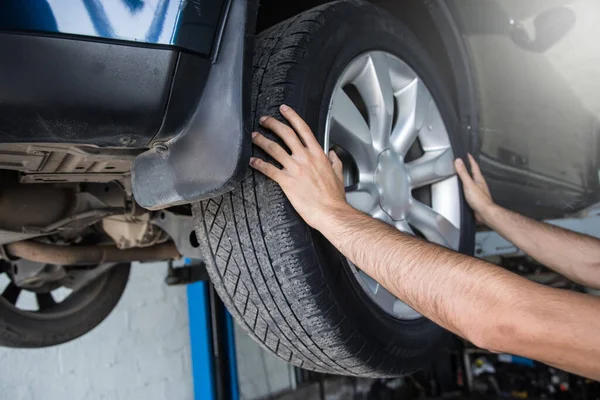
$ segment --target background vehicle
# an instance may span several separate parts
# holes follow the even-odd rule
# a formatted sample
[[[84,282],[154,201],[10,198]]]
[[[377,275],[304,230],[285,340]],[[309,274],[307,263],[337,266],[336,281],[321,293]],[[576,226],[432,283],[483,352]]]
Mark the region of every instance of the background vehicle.
[[[0,168],[3,172],[0,222],[4,277],[9,281],[0,299],[0,344],[12,346],[45,346],[69,340],[90,330],[114,307],[126,283],[129,261],[171,259],[181,255],[205,259],[213,283],[234,317],[254,338],[283,359],[309,369],[342,374],[384,376],[410,372],[431,358],[445,339],[443,330],[419,315],[358,270],[301,221],[276,185],[246,168],[251,152],[266,157],[251,146],[250,135],[260,115],[276,115],[281,102],[292,106],[306,118],[326,150],[333,147],[344,160],[348,199],[352,205],[403,230],[466,253],[472,252],[475,228],[452,167],[452,158],[478,151],[498,202],[538,218],[561,216],[599,201],[598,77],[593,0],[520,2],[516,1],[337,1],[259,2],[255,0],[147,1],[46,0],[26,3],[7,0],[0,7],[0,106]],[[39,310],[19,310],[17,302],[21,290],[36,292]],[[63,302],[51,296],[63,285],[73,291]]]

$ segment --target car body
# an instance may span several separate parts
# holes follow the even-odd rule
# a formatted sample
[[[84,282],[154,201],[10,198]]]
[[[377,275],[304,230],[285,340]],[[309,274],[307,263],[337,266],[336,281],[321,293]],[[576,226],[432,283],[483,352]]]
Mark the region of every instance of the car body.
[[[133,184],[138,203],[151,209],[206,198],[227,189],[244,175],[249,143],[239,138],[243,131],[243,88],[235,88],[236,96],[214,102],[215,95],[194,109],[207,83],[217,78],[219,52],[228,52],[230,34],[252,31],[257,5],[247,1],[239,16],[231,14],[233,2],[164,0],[151,5],[143,1],[113,1],[75,0],[67,2],[37,1],[27,4],[10,0],[4,4],[0,28],[3,32],[4,54],[20,54],[4,65],[2,74],[13,83],[2,85],[3,113],[16,112],[17,118],[3,120],[4,143],[79,143],[113,147],[150,148],[171,142],[165,155],[152,150],[138,156],[133,168]],[[517,2],[505,0],[449,1],[438,9],[449,12],[452,26],[459,30],[465,49],[476,102],[481,155],[495,195],[502,204],[539,218],[554,217],[577,211],[598,200],[598,120],[594,44],[594,26],[590,19],[596,6],[590,1]],[[197,111],[206,113],[195,120],[219,119],[226,113],[229,126],[220,135],[233,130],[237,136],[207,142],[210,130],[225,128],[204,122],[192,127],[191,115]],[[261,6],[262,20],[279,19],[320,2],[307,1],[283,8],[266,2]],[[193,160],[201,160],[203,173],[190,178],[185,170],[190,167],[177,149],[179,142],[186,141],[184,153],[194,152]],[[252,44],[240,42],[232,57],[240,59],[238,69],[223,72],[240,75],[248,66],[250,56],[242,54]],[[201,149],[182,138],[190,128],[204,136]],[[69,106],[75,103],[91,111],[83,115]],[[396,5],[387,0],[381,6],[393,9]],[[177,163],[167,161],[175,151]],[[42,72],[31,66],[48,65]],[[115,134],[104,133],[109,125]],[[245,86],[238,76],[237,86]],[[511,99],[524,99],[521,105]],[[216,150],[221,141],[227,145]]]
[[[220,277],[217,258],[228,263],[233,258],[220,248],[225,235],[224,208],[236,208],[233,198],[243,198],[234,189],[253,181],[248,165],[252,149],[250,135],[258,102],[256,70],[271,68],[254,54],[254,40],[262,34],[262,47],[270,28],[291,18],[336,5],[361,7],[365,2],[352,0],[329,3],[319,0],[307,0],[288,3],[272,0],[73,0],[7,0],[0,5],[0,99],[0,164],[5,202],[0,204],[0,240],[10,255],[3,264],[12,280],[33,291],[55,287],[38,278],[42,273],[60,283],[82,263],[110,270],[105,261],[163,260],[180,256],[204,259],[212,250],[215,260],[208,270],[217,287],[229,265]],[[594,0],[519,1],[515,0],[376,0],[371,11],[383,10],[408,28],[432,60],[441,87],[436,92],[446,93],[457,122],[449,128],[469,150],[477,153],[496,202],[537,219],[559,218],[582,210],[600,201],[600,60],[595,38],[599,28],[593,23],[599,7]],[[457,249],[469,254],[475,225],[460,209],[464,201],[456,188],[458,225]],[[89,245],[90,253],[110,247],[102,257],[94,258],[80,248]],[[204,233],[191,216],[193,209],[207,227]],[[77,278],[79,289],[97,276]],[[297,222],[282,222],[275,229],[295,227]],[[228,283],[216,288],[226,297]],[[223,194],[231,196],[231,205],[224,205]],[[50,252],[55,258],[28,255]],[[19,257],[31,263],[13,266]],[[235,268],[248,261],[240,256]],[[393,347],[389,353],[400,354],[402,349]],[[51,271],[38,265],[56,265]],[[241,272],[232,289],[238,288]],[[251,330],[258,329],[256,316]],[[236,226],[241,217],[233,213]]]

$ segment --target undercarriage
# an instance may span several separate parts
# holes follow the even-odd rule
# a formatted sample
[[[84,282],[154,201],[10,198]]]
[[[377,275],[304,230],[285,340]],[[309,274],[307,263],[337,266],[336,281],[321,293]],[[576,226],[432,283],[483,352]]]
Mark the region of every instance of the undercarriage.
[[[183,206],[174,211],[149,211],[142,208],[133,199],[130,182],[131,162],[142,149],[112,148],[99,148],[94,146],[59,144],[0,144],[0,239],[2,263],[17,286],[32,290],[43,291],[62,285],[73,288],[79,288],[119,263],[137,261],[155,261],[181,258],[182,254],[192,257],[197,255],[189,237],[195,240],[190,209]]]

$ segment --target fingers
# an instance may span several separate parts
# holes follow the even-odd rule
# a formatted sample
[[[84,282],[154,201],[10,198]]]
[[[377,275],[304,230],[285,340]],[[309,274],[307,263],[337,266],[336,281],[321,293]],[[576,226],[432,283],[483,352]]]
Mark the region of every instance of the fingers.
[[[320,146],[313,133],[309,126],[306,123],[293,109],[286,105],[281,105],[280,108],[281,113],[292,126],[296,132],[301,138],[308,149],[312,151],[322,151]]]
[[[252,139],[253,143],[265,151],[269,155],[285,167],[289,167],[290,156],[280,145],[275,142],[268,139],[262,135],[256,132],[252,132]]]
[[[341,161],[337,155],[334,151],[329,151],[328,156],[329,161],[330,161],[335,174],[341,182],[344,182],[343,175],[343,165]]]
[[[304,149],[304,147],[296,134],[293,129],[272,117],[264,116],[260,118],[260,124],[264,127],[272,131],[284,141],[284,142],[293,153]]]
[[[473,156],[469,153],[468,156],[470,165],[474,180],[477,182],[481,182],[485,183],[485,180],[480,169],[478,164]]]
[[[250,157],[250,166],[257,170],[276,182],[279,183],[283,173],[281,170],[271,164],[264,161],[254,157]]]

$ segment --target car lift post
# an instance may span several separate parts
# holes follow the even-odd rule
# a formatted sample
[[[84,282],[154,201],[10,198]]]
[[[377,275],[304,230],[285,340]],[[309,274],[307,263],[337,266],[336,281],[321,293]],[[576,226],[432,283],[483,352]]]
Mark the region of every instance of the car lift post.
[[[237,400],[239,397],[233,321],[208,278],[203,263],[186,259],[186,266],[181,268],[170,268],[169,272],[181,270],[184,276],[192,276],[201,280],[195,281],[182,281],[178,283],[190,283],[187,288],[189,323],[193,383],[194,381],[194,399],[199,400]]]

